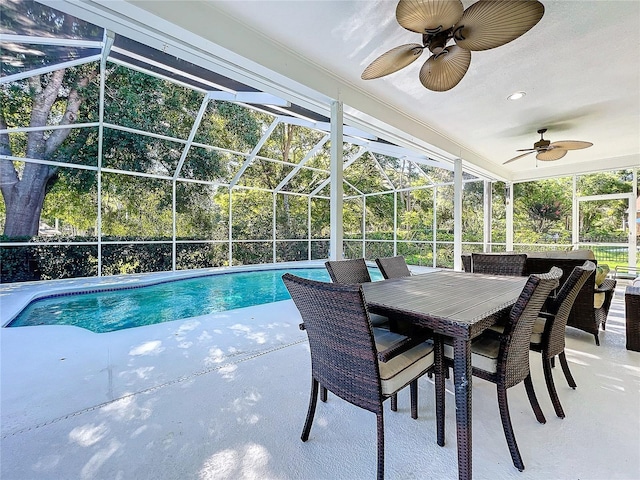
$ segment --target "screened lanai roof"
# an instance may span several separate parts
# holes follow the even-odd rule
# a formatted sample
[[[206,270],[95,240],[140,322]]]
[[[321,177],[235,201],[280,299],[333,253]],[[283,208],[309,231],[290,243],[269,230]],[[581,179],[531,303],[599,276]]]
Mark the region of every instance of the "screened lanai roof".
[[[314,157],[318,151],[327,148],[331,129],[330,118],[319,109],[306,108],[222,74],[52,8],[37,2],[20,2],[10,1],[3,4],[2,27],[2,69],[0,82],[6,84],[35,75],[92,62],[103,62],[122,66],[129,70],[140,71],[202,94],[203,101],[192,128],[178,133],[175,127],[149,132],[133,118],[123,122],[126,112],[106,113],[103,122],[105,129],[125,130],[162,141],[166,146],[163,158],[152,171],[138,172],[158,176],[241,186],[245,185],[244,173],[260,166],[260,162],[279,162],[281,166],[273,189],[329,197],[329,161]],[[405,188],[416,179],[424,186],[444,181],[442,176],[433,180],[428,167],[437,167],[452,171],[453,163],[418,150],[402,147],[359,128],[345,124],[343,128],[345,181],[344,188],[346,197],[372,193],[373,184],[357,176],[349,178],[348,167],[356,162],[382,178],[375,188],[390,191]],[[264,114],[263,135],[251,150],[235,150],[209,144],[199,128],[200,121],[208,115],[207,104],[211,101],[233,102]],[[292,165],[260,154],[261,148],[269,135],[281,124],[295,125],[306,129],[312,146],[303,158]],[[199,178],[189,163],[213,151],[228,164],[224,175],[214,178]],[[103,167],[121,169],[122,165],[107,158],[103,162]],[[29,128],[27,124],[10,126],[8,133],[15,133]],[[100,123],[87,121],[73,125],[95,129]],[[295,179],[301,170],[313,172],[300,180]],[[24,15],[31,8],[31,15]],[[468,179],[476,178],[467,174]]]

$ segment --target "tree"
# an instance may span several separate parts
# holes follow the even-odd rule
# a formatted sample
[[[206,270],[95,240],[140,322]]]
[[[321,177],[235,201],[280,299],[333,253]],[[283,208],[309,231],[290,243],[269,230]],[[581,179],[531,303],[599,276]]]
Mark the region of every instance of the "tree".
[[[54,124],[62,126],[74,124],[79,117],[86,91],[96,76],[98,71],[95,64],[75,68],[61,69],[45,75],[38,75],[25,80],[3,85],[0,91],[0,129],[6,130],[8,126],[43,127]],[[0,163],[0,188],[5,204],[5,218],[4,233],[8,236],[32,236],[38,233],[39,220],[47,190],[56,180],[58,167],[30,162],[18,163],[3,159]],[[0,20],[3,32],[23,35],[89,39],[102,39],[102,29],[33,1],[8,0],[3,2]],[[61,147],[72,134],[72,129],[38,130],[27,131],[25,139],[20,135],[0,134],[0,155],[23,157],[39,160],[51,160],[61,152]],[[53,45],[32,46],[27,50],[16,44],[7,44],[6,49],[3,44],[3,62],[8,59],[2,70],[8,74],[17,73],[22,68],[34,68],[47,66],[69,59],[83,56],[82,50]]]
[[[4,107],[0,109],[0,129],[7,129],[7,117],[14,113],[7,109],[15,105],[15,101],[9,100],[8,96],[19,92],[22,86],[22,101],[27,104],[27,111],[31,112],[29,122],[29,127],[45,127],[49,119],[58,112],[63,112],[57,125],[70,125],[77,120],[84,97],[84,92],[96,76],[96,68],[83,68],[58,70],[50,74],[31,77],[22,85],[14,85],[2,91],[2,98]],[[29,162],[19,165],[8,160],[0,161],[0,189],[5,203],[6,215],[4,234],[8,236],[37,236],[40,217],[48,185],[54,182],[59,167]],[[24,157],[32,159],[51,160],[56,152],[70,135],[72,129],[59,129],[48,132],[43,130],[29,130],[26,136],[26,144],[24,148]],[[0,155],[13,156],[15,142],[11,142],[8,134],[4,133],[0,135]]]
[[[514,186],[514,199],[515,205],[514,212],[518,212],[517,217],[518,222],[517,229],[521,236],[525,232],[536,235],[540,238],[548,234],[554,229],[566,230],[571,212],[571,179],[566,177],[552,180],[542,180],[535,182],[519,183]],[[520,241],[537,241],[537,239],[519,238]]]

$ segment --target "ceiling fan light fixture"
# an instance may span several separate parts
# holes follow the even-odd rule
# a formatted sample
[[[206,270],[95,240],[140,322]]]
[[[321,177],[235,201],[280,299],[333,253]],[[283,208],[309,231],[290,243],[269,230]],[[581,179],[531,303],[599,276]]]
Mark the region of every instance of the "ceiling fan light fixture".
[[[506,98],[509,100],[517,100],[521,99],[526,96],[526,92],[522,91],[518,91],[513,93]]]

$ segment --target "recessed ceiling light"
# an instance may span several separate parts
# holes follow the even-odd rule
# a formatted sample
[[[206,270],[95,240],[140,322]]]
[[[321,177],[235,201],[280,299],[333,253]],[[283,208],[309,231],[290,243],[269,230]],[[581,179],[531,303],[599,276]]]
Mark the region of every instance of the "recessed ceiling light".
[[[526,93],[522,91],[518,91],[508,96],[507,99],[512,100],[517,100],[523,98],[526,94]]]

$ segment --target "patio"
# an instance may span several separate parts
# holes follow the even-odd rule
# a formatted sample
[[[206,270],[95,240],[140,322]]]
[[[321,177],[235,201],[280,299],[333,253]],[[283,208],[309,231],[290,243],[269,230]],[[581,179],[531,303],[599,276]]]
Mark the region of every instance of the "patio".
[[[27,327],[1,330],[2,465],[0,476],[6,480],[78,478],[229,479],[252,478],[308,479],[371,478],[375,475],[375,416],[330,395],[328,403],[319,405],[309,442],[299,440],[308,400],[310,364],[305,333],[298,329],[299,315],[291,300],[219,314],[103,334],[67,327]],[[556,418],[546,391],[539,354],[531,353],[533,380],[548,423],[537,424],[522,386],[509,390],[511,413],[526,468],[521,474],[512,466],[499,419],[494,385],[474,378],[474,477],[495,479],[640,478],[640,356],[625,349],[623,282],[619,282],[600,347],[595,346],[591,335],[567,328],[567,356],[578,387],[574,392],[566,384],[558,366],[555,381],[568,418]],[[433,384],[426,378],[420,380],[419,420],[410,419],[408,389],[400,395],[398,413],[385,409],[386,478],[457,478],[453,385],[447,380],[446,446],[436,446]]]

